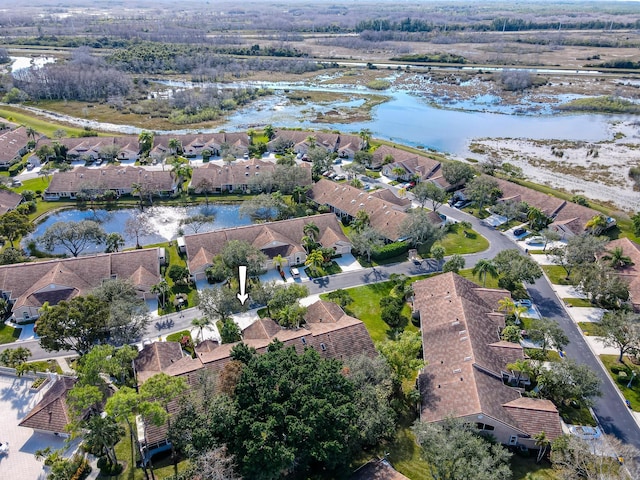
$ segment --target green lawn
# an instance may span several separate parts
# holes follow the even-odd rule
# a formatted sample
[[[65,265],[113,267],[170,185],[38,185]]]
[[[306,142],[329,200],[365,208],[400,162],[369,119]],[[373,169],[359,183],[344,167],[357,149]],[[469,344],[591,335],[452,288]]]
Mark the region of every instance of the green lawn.
[[[388,335],[391,331],[388,325],[381,319],[379,301],[385,296],[389,295],[393,286],[392,282],[387,281],[379,283],[346,289],[353,299],[353,303],[349,304],[346,309],[347,313],[361,320],[365,325],[374,342],[384,341],[388,339]],[[405,304],[402,312],[405,317],[410,318],[411,314],[411,310],[408,304]],[[409,321],[405,328],[411,331],[416,331],[419,329]],[[425,277],[412,277],[411,282]],[[326,294],[321,294],[321,298],[326,300]]]
[[[593,322],[578,322],[578,325],[585,335],[590,336],[599,336],[597,337],[603,336],[603,331],[599,323]]]
[[[590,301],[586,299],[576,298],[563,298],[562,301],[567,305],[573,307],[591,307],[593,306]]]
[[[557,473],[548,462],[543,460],[539,463],[536,463],[536,453],[532,452],[530,457],[524,457],[516,454],[511,457],[511,467],[513,474],[513,480],[561,480]]]
[[[22,329],[20,328],[15,328],[0,322],[0,344],[3,344],[15,342],[19,337]]]
[[[396,433],[396,437],[387,450],[389,454],[389,460],[395,469],[412,480],[433,480],[429,473],[427,461],[423,460],[420,454],[420,448],[416,442],[414,436],[409,427],[399,427]]]
[[[558,408],[560,416],[565,423],[577,425],[597,426],[597,423],[587,408],[583,407],[578,408],[568,405],[560,405]]]
[[[482,280],[472,274],[472,269],[465,269],[458,272],[460,276],[461,276],[475,283],[479,286],[482,286]],[[486,288],[498,288],[498,278],[494,278],[490,275],[487,275],[486,280]]]
[[[636,377],[631,385],[631,388],[627,388],[628,383],[631,378],[633,370],[640,374],[640,366],[633,364],[628,357],[624,356],[624,363],[618,363],[618,355],[599,355],[609,374],[616,384],[618,388],[626,399],[630,401],[633,411],[640,411],[640,378]],[[620,372],[624,372],[624,375],[620,375]]]
[[[52,360],[45,360],[29,362],[27,364],[30,368],[30,370],[38,372],[55,372],[59,374],[63,373],[61,368],[56,360],[50,359]]]
[[[483,251],[489,248],[489,243],[487,239],[471,229],[467,230],[468,235],[465,236],[463,229],[459,224],[454,224],[440,243],[442,244],[445,249],[446,255],[461,254],[469,254]]]
[[[541,267],[545,273],[548,277],[552,284],[563,285],[572,285],[575,283],[571,281],[571,276],[568,281],[565,269],[561,266],[557,265],[541,265]]]
[[[336,274],[342,272],[341,267],[334,261],[327,267],[319,267],[317,273],[309,267],[305,268],[304,271],[310,278],[316,278]]]
[[[24,111],[14,107],[6,107],[0,108],[0,117],[3,117],[12,122],[30,127],[40,133],[52,138],[55,131],[61,129],[66,131],[68,136],[78,136],[85,131],[84,129],[65,125],[48,121],[36,116],[30,114],[24,113]],[[113,136],[118,134],[109,133],[111,134],[101,134]]]

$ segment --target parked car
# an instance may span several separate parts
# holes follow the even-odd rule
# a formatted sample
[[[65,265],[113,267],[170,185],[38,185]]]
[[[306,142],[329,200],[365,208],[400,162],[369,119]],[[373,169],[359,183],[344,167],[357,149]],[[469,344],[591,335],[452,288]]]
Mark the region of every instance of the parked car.
[[[330,173],[333,173],[329,170],[322,172],[322,176],[327,177],[328,177]]]
[[[347,179],[346,178],[346,176],[342,174],[341,174],[334,176],[334,180],[338,181],[343,180]]]
[[[516,236],[518,237],[526,233],[528,231],[524,228],[520,227],[518,228],[516,228],[513,232],[514,236]]]
[[[293,267],[291,268],[290,269],[290,273],[293,278],[300,278],[300,274],[298,268]]]
[[[243,157],[245,160],[249,159],[249,155],[248,153],[244,153]]]
[[[335,159],[333,163],[336,164],[342,164],[342,159],[338,158],[336,159]]]
[[[521,306],[529,308],[533,307],[532,306],[532,301],[529,299],[521,299],[514,302],[516,306]]]
[[[570,433],[584,440],[594,440],[600,437],[602,433],[599,427],[583,426],[576,426],[574,425],[569,427]]]
[[[11,184],[13,187],[17,187],[22,186],[22,182],[21,181],[17,179],[13,179],[11,183]]]
[[[456,208],[460,209],[463,208],[469,204],[471,202],[468,200],[459,200],[454,203],[453,207]]]
[[[337,173],[335,172],[330,172],[327,176],[328,178],[333,179],[337,176]]]
[[[532,236],[534,237],[527,238],[524,242],[528,245],[540,245],[544,244],[545,240],[544,237],[540,236]]]
[[[28,171],[29,169],[29,171],[33,169],[34,168],[34,164],[30,162],[27,162],[26,167]]]

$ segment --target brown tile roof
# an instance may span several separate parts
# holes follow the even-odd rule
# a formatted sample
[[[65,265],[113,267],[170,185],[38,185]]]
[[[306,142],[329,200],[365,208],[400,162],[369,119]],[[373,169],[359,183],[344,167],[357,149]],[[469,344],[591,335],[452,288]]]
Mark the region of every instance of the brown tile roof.
[[[281,331],[281,327],[276,322],[269,318],[262,318],[264,319],[259,319],[243,330],[242,335],[244,340],[251,340],[266,339],[268,340]]]
[[[0,215],[14,209],[21,203],[23,199],[22,195],[9,190],[0,189]]]
[[[389,189],[385,188],[381,188],[369,193],[373,196],[385,201],[406,209],[411,205],[411,200],[407,198],[401,198],[397,196]]]
[[[221,252],[225,244],[232,240],[243,240],[268,253],[276,253],[269,249],[286,246],[285,254],[290,255],[296,252],[305,252],[300,240],[304,237],[303,227],[309,223],[315,223],[320,232],[320,239],[334,240],[332,244],[322,244],[328,248],[339,241],[349,243],[334,215],[330,214],[324,214],[308,217],[296,218],[287,220],[246,226],[184,236],[189,269],[193,273],[201,270],[212,262],[213,257]],[[327,231],[331,231],[331,235],[327,235]]]
[[[497,301],[509,295],[505,290],[490,294],[488,289],[478,287],[472,282],[452,273],[447,273],[414,283],[414,309],[420,312],[424,357],[426,364],[420,376],[420,383],[423,400],[421,418],[427,421],[439,421],[449,416],[460,417],[482,414],[487,415],[527,434],[531,434],[530,428],[513,416],[503,406],[520,398],[518,390],[505,386],[502,380],[502,372],[508,363],[524,358],[522,346],[501,341],[499,335],[499,322],[495,321]],[[555,420],[560,424],[556,411]]]
[[[525,202],[529,205],[539,209],[548,216],[553,218],[555,223],[566,225],[575,235],[584,232],[584,226],[591,218],[599,213],[595,210],[570,202],[565,201],[556,197],[534,190],[500,178],[493,177],[502,193],[501,201],[513,200]]]
[[[311,145],[307,139],[311,137],[315,139],[315,146],[322,147],[331,152],[335,152],[337,150],[340,139],[340,134],[309,131],[280,130],[276,130],[274,137],[268,144],[270,149],[277,141],[283,140],[293,145],[294,150],[299,151],[306,151]]]
[[[195,346],[195,349],[196,353],[205,352],[210,352],[219,347],[220,343],[219,342],[214,340],[206,339]]]
[[[74,194],[84,188],[106,189],[130,192],[134,184],[140,184],[151,190],[158,192],[168,192],[174,190],[175,184],[170,171],[147,170],[141,167],[109,165],[100,169],[81,167],[77,167],[71,171],[54,173],[45,193],[52,194],[61,194],[70,193]]]
[[[149,378],[164,371],[174,363],[183,358],[182,348],[179,342],[155,342],[144,346],[134,361],[134,367],[139,385]]]
[[[396,471],[388,461],[384,460],[372,460],[367,463],[355,471],[349,478],[349,480],[407,480],[409,478]]]
[[[544,431],[548,439],[552,441],[556,438],[562,435],[562,428],[558,418],[558,412],[554,404],[548,400],[522,397],[508,403],[503,406],[509,413],[510,417],[524,430],[531,436],[538,434]]]
[[[399,238],[400,225],[407,215],[403,208],[351,186],[344,184],[338,184],[322,178],[307,192],[307,197],[320,205],[327,205],[344,213],[354,218],[359,210],[365,210],[369,215],[371,226],[381,234],[393,242]]]
[[[130,280],[139,293],[148,293],[152,285],[160,281],[160,268],[157,248],[153,248],[114,253],[83,256],[72,258],[0,266],[0,291],[10,294],[10,298],[15,300],[13,309],[24,306],[40,307],[46,301],[53,305],[59,300],[72,298],[78,295],[85,295],[91,290],[101,285],[103,281],[113,277]],[[59,292],[53,292],[53,286],[60,288]]]
[[[26,127],[21,126],[13,130],[5,131],[0,132],[0,163],[9,163],[21,155],[21,152],[25,151],[29,138],[26,132]]]
[[[68,377],[60,377],[49,388],[44,394],[41,399],[36,405],[22,420],[19,424],[19,426],[58,433],[65,433],[65,428],[72,420],[66,400],[68,392],[76,383],[76,379]]]
[[[417,157],[416,154],[392,147],[385,145],[381,145],[373,152],[372,159],[372,167],[378,167],[382,165],[384,161],[385,157],[390,156],[394,158],[394,162],[400,162],[408,160]]]
[[[636,311],[640,311],[640,245],[626,238],[619,238],[608,243],[606,247],[606,251],[611,251],[617,247],[622,248],[624,255],[630,257],[633,263],[632,265],[628,265],[623,268],[616,270],[617,275],[627,282],[632,303]]]

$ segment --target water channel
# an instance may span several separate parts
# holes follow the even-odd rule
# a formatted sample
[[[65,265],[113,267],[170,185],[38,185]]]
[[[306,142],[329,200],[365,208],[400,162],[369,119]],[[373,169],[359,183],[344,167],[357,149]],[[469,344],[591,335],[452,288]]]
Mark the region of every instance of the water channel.
[[[469,140],[488,137],[603,141],[611,138],[610,126],[612,122],[627,120],[629,116],[617,115],[573,114],[553,113],[553,104],[543,104],[537,112],[525,114],[486,95],[463,101],[441,101],[439,106],[433,106],[433,98],[429,99],[427,89],[416,91],[395,89],[379,92],[351,85],[328,85],[304,82],[244,82],[237,84],[224,85],[224,87],[259,87],[273,89],[274,95],[260,99],[247,108],[240,109],[230,116],[224,124],[217,128],[197,130],[204,133],[245,130],[270,124],[276,127],[294,127],[314,129],[335,129],[345,132],[357,132],[363,129],[371,130],[373,136],[412,146],[421,146],[465,157]],[[356,123],[325,123],[317,120],[318,114],[346,105],[344,100],[322,105],[313,103],[298,104],[290,101],[284,93],[295,90],[302,91],[325,91],[343,94],[376,95],[382,94],[388,96],[388,101],[372,109],[372,120]],[[52,118],[97,129],[123,133],[138,134],[142,129],[128,125],[120,125],[70,117],[49,112],[45,114]],[[158,80],[159,84],[178,89],[203,87],[208,85],[188,82],[164,81]],[[192,129],[176,129],[161,133],[176,134],[193,133]],[[560,95],[555,101],[559,103],[569,97]],[[358,101],[354,100],[346,106],[356,106]],[[526,106],[529,101],[525,96],[522,103]]]
[[[204,232],[248,225],[252,223],[250,218],[239,214],[240,204],[211,204],[198,206],[182,207],[154,206],[145,208],[144,211],[152,226],[152,233],[140,238],[141,243],[147,245],[169,241],[178,237],[180,228],[187,234],[195,233],[191,225],[180,225],[181,220],[198,215],[205,214],[213,216],[213,221],[202,226],[197,232]],[[77,222],[83,220],[93,220],[98,222],[107,233],[120,233],[125,239],[125,248],[135,247],[135,238],[128,238],[124,233],[126,221],[133,215],[139,213],[139,209],[127,209],[109,210],[99,209],[94,210],[88,209],[84,210],[76,209],[63,210],[50,215],[42,222],[38,224],[35,231],[23,240],[23,248],[31,241],[41,236],[48,227],[58,222]],[[83,255],[104,252],[104,245],[91,245],[82,252]],[[68,253],[62,248],[58,247],[52,252],[57,254]]]

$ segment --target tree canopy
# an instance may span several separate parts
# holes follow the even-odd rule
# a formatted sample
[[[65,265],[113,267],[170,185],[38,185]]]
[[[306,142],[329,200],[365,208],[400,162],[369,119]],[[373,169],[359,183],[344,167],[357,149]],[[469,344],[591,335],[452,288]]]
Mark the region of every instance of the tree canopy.
[[[106,234],[102,227],[97,222],[90,220],[82,220],[78,222],[58,222],[48,227],[39,239],[39,241],[47,251],[51,251],[59,246],[63,248],[76,258],[84,249],[92,245],[98,245],[103,244],[106,238]]]

